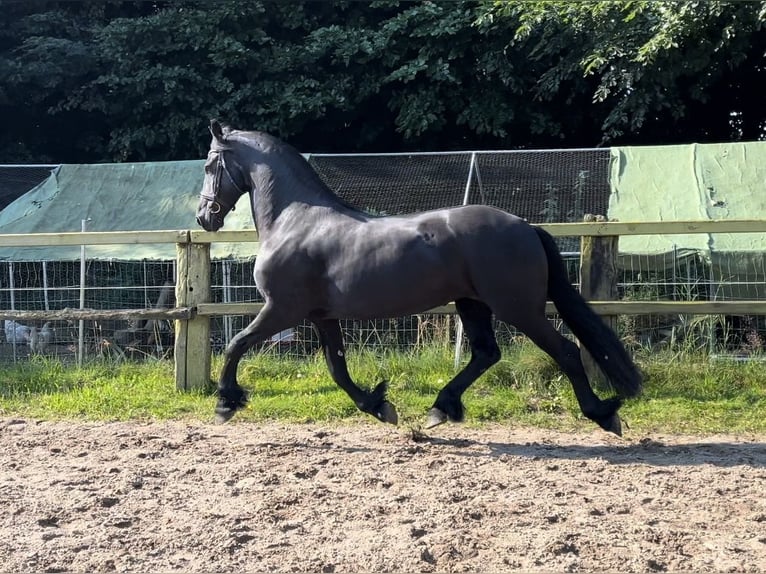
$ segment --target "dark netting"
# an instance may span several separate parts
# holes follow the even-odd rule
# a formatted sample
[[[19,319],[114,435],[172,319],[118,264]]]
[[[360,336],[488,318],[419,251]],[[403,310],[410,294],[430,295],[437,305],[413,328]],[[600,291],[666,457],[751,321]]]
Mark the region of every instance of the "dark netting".
[[[585,214],[606,215],[610,191],[610,153],[608,149],[589,150],[564,150],[541,153],[522,151],[499,153],[481,153],[476,155],[476,173],[471,186],[470,203],[482,203],[498,207],[526,219],[532,223],[580,222]]]
[[[394,215],[460,205],[463,203],[471,158],[471,153],[429,155],[341,156],[314,155],[308,160],[329,188],[354,206],[371,213],[381,215]]]
[[[5,208],[9,204],[22,195],[47,179],[50,175],[52,170],[58,166],[48,165],[12,166],[5,165],[0,165],[0,210]]]
[[[608,209],[610,157],[609,149],[561,150],[549,152],[520,151],[475,153],[475,168],[470,180],[469,203],[481,203],[498,207],[524,218],[533,223],[548,223],[582,221],[584,213],[605,215]],[[347,201],[360,208],[378,214],[392,214],[409,213],[463,204],[469,180],[472,152],[454,154],[412,155],[337,156],[313,155],[309,161],[328,186]]]
[[[610,150],[589,150],[563,150],[547,152],[521,151],[498,153],[483,153],[477,154],[469,202],[495,206],[525,219],[531,223],[582,222],[585,214],[606,215],[610,191]],[[561,250],[567,252],[579,251],[580,237],[558,237],[556,241]]]

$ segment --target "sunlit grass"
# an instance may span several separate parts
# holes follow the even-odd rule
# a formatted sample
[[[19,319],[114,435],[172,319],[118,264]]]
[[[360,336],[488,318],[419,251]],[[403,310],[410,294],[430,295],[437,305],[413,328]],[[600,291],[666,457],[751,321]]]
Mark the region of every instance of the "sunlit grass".
[[[55,361],[38,358],[0,368],[0,416],[45,419],[134,420],[190,419],[212,421],[215,398],[211,389],[183,393],[175,389],[171,361],[148,361],[141,363],[93,363],[81,369]],[[766,368],[760,363],[710,361],[704,354],[673,355],[669,353],[638,356],[638,362],[646,376],[644,395],[627,403],[620,413],[634,431],[705,433],[739,432],[766,433]],[[471,387],[464,397],[468,425],[489,422],[568,429],[594,427],[580,413],[569,382],[545,354],[527,342],[505,352],[502,360]],[[250,393],[251,403],[235,420],[300,422],[315,421],[361,421],[376,425],[369,416],[359,413],[348,397],[332,382],[321,356],[298,360],[269,353],[244,359],[238,377]],[[453,350],[435,346],[418,352],[351,350],[348,355],[350,372],[362,387],[371,388],[383,379],[389,383],[389,398],[397,406],[402,424],[418,427],[442,386],[453,376]],[[220,358],[215,358],[214,372],[220,368]]]
[[[24,416],[38,418],[79,418],[103,420],[154,419],[176,418],[184,416],[200,416],[208,410],[209,395],[201,392],[184,393],[176,392],[173,381],[172,363],[160,362],[115,365],[106,363],[90,365],[81,369],[55,361],[37,358],[29,362],[23,362],[0,369],[0,413],[4,416]]]

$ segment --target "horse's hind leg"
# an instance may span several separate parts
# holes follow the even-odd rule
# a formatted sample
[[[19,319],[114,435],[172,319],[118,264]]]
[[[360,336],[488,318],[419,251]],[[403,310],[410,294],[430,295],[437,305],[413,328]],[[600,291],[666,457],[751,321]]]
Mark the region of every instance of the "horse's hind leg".
[[[425,428],[430,428],[449,420],[458,422],[463,420],[464,414],[464,409],[461,398],[463,394],[476,379],[500,359],[500,351],[497,344],[492,325],[492,313],[489,307],[482,302],[471,299],[459,299],[455,303],[471,348],[471,358],[469,362],[439,393],[433,406],[429,411]]]
[[[301,319],[287,314],[267,301],[255,319],[232,339],[225,352],[224,362],[218,385],[218,400],[215,411],[219,422],[228,421],[237,411],[245,406],[247,402],[247,395],[245,391],[238,383],[236,379],[237,368],[241,358],[247,350],[271,336],[298,323]]]
[[[581,410],[584,415],[595,422],[605,430],[621,435],[621,424],[617,412],[621,405],[620,399],[615,397],[602,401],[594,392],[590,385],[581,360],[580,349],[576,344],[559,333],[544,316],[540,316],[529,317],[521,321],[516,320],[511,322],[523,332],[538,346],[553,358],[570,380],[577,400]]]
[[[398,416],[392,404],[385,400],[386,382],[380,382],[372,392],[365,391],[356,385],[351,378],[347,368],[344,346],[340,326],[338,320],[318,319],[312,322],[319,336],[328,368],[333,379],[349,396],[361,411],[371,414],[383,422],[397,424]]]

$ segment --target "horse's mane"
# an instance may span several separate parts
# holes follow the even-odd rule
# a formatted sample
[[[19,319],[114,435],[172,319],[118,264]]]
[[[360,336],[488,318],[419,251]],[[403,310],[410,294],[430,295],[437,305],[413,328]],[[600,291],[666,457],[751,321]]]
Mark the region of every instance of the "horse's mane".
[[[223,126],[226,139],[238,140],[245,144],[258,149],[279,155],[295,176],[302,183],[318,191],[321,195],[326,197],[346,208],[361,213],[365,212],[343,199],[330,189],[300,152],[285,142],[265,132],[234,130],[227,126]]]

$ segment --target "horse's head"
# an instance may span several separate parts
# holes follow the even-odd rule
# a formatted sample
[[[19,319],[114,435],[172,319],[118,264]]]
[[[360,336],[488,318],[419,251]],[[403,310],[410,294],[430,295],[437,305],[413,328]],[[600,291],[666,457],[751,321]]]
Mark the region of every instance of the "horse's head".
[[[223,226],[225,217],[234,207],[239,198],[250,189],[251,185],[247,173],[237,162],[236,156],[231,143],[227,141],[227,136],[219,121],[211,120],[210,129],[213,137],[204,170],[205,174],[196,216],[196,222],[207,231],[217,231]]]

